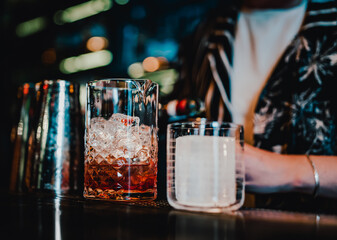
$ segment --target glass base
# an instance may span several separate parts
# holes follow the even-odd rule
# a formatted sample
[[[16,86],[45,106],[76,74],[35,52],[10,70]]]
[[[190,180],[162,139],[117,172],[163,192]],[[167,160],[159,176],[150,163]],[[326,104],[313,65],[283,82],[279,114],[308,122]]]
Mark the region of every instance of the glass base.
[[[124,201],[122,202],[128,201],[132,202],[133,201],[151,201],[156,199],[157,195],[157,191],[156,189],[152,189],[145,191],[120,190],[119,191],[111,190],[104,190],[99,189],[85,188],[83,194],[83,196],[87,199],[105,200],[118,201]]]
[[[197,212],[217,213],[232,213],[235,211],[236,211],[242,207],[243,203],[243,199],[235,203],[231,204],[227,206],[206,206],[208,207],[202,206],[194,206],[190,205],[182,204],[177,201],[173,200],[168,197],[168,203],[174,208],[180,210],[190,211]]]

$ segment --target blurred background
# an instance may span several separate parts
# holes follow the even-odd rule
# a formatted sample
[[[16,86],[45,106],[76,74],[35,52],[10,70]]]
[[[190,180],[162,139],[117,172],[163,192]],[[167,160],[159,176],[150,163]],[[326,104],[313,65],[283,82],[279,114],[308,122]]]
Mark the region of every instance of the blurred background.
[[[115,77],[132,78],[148,78],[160,84],[160,99],[164,99],[172,90],[177,77],[176,67],[179,44],[183,38],[192,32],[198,23],[203,19],[210,9],[216,6],[218,0],[92,0],[88,1],[72,0],[2,0],[0,4],[1,24],[1,82],[1,142],[0,146],[1,172],[1,190],[8,188],[13,148],[11,139],[13,135],[12,128],[16,124],[18,112],[17,93],[17,88],[27,82],[36,83],[46,79],[63,79],[79,83],[81,87],[80,101],[84,112],[85,82],[90,80]],[[165,156],[160,152],[161,165],[165,164]],[[163,180],[158,187],[164,186]]]

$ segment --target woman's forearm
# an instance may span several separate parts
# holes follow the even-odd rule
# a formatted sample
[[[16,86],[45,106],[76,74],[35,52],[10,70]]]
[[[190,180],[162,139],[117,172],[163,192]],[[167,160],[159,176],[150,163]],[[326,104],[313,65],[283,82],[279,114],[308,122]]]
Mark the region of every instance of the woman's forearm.
[[[314,168],[317,171],[319,178],[319,186],[317,190],[317,196],[330,197],[337,198],[337,179],[336,175],[337,171],[337,156],[321,156],[311,155],[309,160],[306,155],[282,155],[286,162],[293,162],[294,169],[289,171],[293,172],[292,173],[292,187],[291,191],[300,192],[310,194],[314,194],[316,183],[314,174]],[[315,164],[313,169],[313,167],[310,162],[310,160]]]
[[[244,156],[246,166],[247,190],[249,191],[261,193],[288,192],[299,192],[309,194],[314,194],[315,184],[314,171],[312,166],[306,155],[291,155],[274,153],[256,148],[246,144]],[[336,175],[337,171],[337,156],[322,156],[310,155],[310,158],[313,162],[318,173],[320,186],[318,190],[318,196],[321,196],[337,198],[337,179]]]

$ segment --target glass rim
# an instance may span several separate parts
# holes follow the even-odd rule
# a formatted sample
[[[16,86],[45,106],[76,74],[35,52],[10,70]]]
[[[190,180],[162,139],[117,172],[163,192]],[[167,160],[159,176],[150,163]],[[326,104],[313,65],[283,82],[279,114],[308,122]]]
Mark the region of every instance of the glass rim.
[[[130,83],[135,81],[136,82],[142,82],[151,81],[151,85],[152,84],[158,85],[159,84],[149,79],[142,79],[124,78],[105,78],[103,79],[99,79],[88,81],[87,84],[89,86],[96,86],[97,83],[107,82],[106,83],[112,82],[116,82],[118,81],[126,83]]]
[[[231,122],[227,122],[209,121],[202,122],[196,121],[186,121],[188,122],[183,122],[171,123],[167,125],[167,129],[193,129],[198,128],[209,129],[242,129],[244,125]]]

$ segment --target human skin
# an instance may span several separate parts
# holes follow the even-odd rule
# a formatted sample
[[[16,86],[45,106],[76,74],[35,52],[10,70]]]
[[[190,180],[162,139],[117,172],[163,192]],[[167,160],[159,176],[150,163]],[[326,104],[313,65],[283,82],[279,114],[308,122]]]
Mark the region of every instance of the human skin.
[[[306,155],[296,155],[280,154],[260,149],[245,143],[243,156],[246,172],[246,184],[248,192],[263,193],[290,192],[298,192],[302,193],[313,194],[315,186],[315,182],[313,169]],[[310,155],[310,159],[313,161],[319,176],[320,185],[318,195],[331,198],[337,198],[337,178],[335,177],[337,172],[337,156],[322,156]]]

